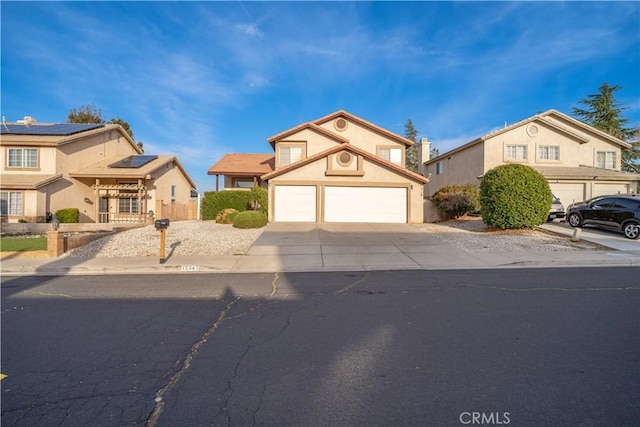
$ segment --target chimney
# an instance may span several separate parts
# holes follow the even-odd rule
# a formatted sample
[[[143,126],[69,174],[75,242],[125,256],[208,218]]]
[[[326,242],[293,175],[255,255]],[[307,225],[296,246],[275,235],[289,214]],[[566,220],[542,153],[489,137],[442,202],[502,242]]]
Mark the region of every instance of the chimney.
[[[430,159],[431,142],[426,137],[422,137],[419,144],[418,155],[418,173],[424,176],[425,172],[424,163]]]

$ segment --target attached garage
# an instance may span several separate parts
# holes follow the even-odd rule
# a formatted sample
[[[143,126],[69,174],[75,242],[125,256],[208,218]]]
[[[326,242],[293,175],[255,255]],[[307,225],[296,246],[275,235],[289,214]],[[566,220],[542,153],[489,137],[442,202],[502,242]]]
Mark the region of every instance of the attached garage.
[[[317,205],[316,186],[296,186],[280,185],[275,187],[274,202],[274,208],[275,221],[282,222],[317,222]]]
[[[595,183],[593,189],[593,197],[603,195],[628,194],[628,184],[612,183]]]
[[[560,199],[561,203],[566,207],[571,204],[575,202],[579,202],[585,200],[585,183],[549,183],[550,188],[553,194]]]
[[[381,187],[359,187],[337,186],[324,186],[324,222],[351,222],[392,223],[407,223],[407,188]]]

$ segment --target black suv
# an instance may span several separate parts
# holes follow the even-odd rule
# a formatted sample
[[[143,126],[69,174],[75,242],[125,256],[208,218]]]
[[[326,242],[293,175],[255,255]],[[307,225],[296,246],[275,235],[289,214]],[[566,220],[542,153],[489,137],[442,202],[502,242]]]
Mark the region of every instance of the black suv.
[[[636,195],[613,195],[611,196],[600,196],[581,202],[570,205],[567,210],[567,222],[573,227],[580,227],[586,225],[615,230],[624,232],[625,237],[632,239],[637,239],[640,235],[640,196]]]

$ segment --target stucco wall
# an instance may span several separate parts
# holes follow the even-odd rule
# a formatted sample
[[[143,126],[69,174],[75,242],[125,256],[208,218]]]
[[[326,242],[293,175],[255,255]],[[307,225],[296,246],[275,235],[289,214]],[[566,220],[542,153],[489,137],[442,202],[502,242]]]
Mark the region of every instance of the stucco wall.
[[[426,166],[425,172],[430,181],[424,186],[426,187],[425,194],[429,197],[444,185],[453,185],[457,184],[461,185],[470,184],[479,185],[480,181],[478,179],[484,172],[483,166],[484,162],[484,147],[482,142],[481,142],[463,151],[453,153],[449,156],[443,157],[437,161],[444,163],[444,168],[443,173],[437,174],[437,162],[432,163]]]

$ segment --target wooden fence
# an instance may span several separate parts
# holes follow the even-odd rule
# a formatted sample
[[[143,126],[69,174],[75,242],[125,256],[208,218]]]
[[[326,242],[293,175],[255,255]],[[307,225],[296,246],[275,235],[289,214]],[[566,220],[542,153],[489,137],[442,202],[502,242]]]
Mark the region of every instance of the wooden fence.
[[[190,201],[186,204],[181,204],[177,203],[171,204],[164,204],[162,199],[156,202],[156,218],[168,218],[172,221],[191,220],[195,220],[198,218],[197,205],[197,201]]]

